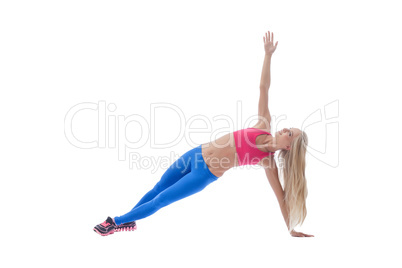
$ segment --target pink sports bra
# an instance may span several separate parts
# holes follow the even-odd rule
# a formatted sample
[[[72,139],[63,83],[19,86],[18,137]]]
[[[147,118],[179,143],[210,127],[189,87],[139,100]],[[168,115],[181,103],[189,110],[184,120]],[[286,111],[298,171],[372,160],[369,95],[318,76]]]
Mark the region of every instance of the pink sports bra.
[[[256,137],[262,134],[267,134],[272,135],[265,131],[255,128],[247,128],[233,132],[235,141],[236,151],[238,155],[238,162],[239,166],[246,165],[254,165],[258,164],[261,159],[267,156],[274,154],[274,152],[264,152],[258,149],[256,145]]]

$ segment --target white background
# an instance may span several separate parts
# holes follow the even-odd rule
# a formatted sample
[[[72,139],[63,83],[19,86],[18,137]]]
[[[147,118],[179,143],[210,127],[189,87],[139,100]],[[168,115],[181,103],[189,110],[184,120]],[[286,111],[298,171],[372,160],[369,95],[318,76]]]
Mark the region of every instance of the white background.
[[[0,4],[1,174],[1,267],[41,266],[46,267],[292,267],[360,267],[366,265],[400,267],[401,216],[400,127],[401,54],[400,19],[397,1],[243,1],[119,1],[4,1]],[[72,145],[65,136],[64,121],[69,109],[80,103],[115,103],[117,110],[107,115],[118,116],[140,115],[150,122],[150,105],[161,101],[178,106],[188,118],[200,113],[211,120],[213,129],[221,126],[211,118],[224,113],[236,120],[236,103],[241,100],[243,120],[257,113],[260,76],[264,54],[262,36],[268,30],[273,31],[278,47],[272,58],[272,79],[269,105],[273,116],[287,115],[275,128],[301,127],[304,120],[315,111],[334,101],[339,101],[338,134],[339,150],[327,151],[326,157],[339,162],[333,167],[308,154],[306,174],[308,182],[307,217],[303,225],[295,230],[315,235],[315,238],[294,238],[289,235],[277,202],[262,169],[233,169],[201,192],[162,209],[150,217],[138,221],[138,230],[101,237],[91,229],[109,216],[119,216],[129,211],[160,178],[165,169],[129,169],[129,161],[119,161],[117,148],[80,149]],[[77,114],[72,129],[79,139],[89,141],[97,138],[97,113],[89,111]],[[157,115],[155,138],[161,143],[170,141],[182,126],[175,116],[166,112]],[[167,157],[172,151],[179,156],[195,146],[184,139],[170,148],[154,149],[149,142],[134,151],[149,157]],[[321,151],[326,133],[324,123],[307,131],[311,147]],[[141,128],[131,123],[126,133],[133,142],[141,135]],[[210,132],[193,136],[196,144],[211,141]]]

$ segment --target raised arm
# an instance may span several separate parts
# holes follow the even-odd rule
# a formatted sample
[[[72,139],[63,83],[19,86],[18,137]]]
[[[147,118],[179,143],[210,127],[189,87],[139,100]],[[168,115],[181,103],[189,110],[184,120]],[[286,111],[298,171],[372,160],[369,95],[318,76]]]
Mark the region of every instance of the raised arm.
[[[270,86],[270,72],[271,58],[276,49],[278,42],[278,40],[274,46],[273,43],[274,35],[268,31],[263,38],[264,44],[265,55],[262,72],[260,84],[260,88],[264,88],[264,89],[268,90]]]
[[[274,47],[273,42],[273,33],[267,32],[263,38],[264,43],[265,55],[262,71],[260,85],[260,94],[258,110],[259,119],[258,124],[263,128],[270,129],[270,125],[271,117],[268,106],[268,88],[269,90],[271,80],[270,75],[271,59],[272,55],[276,49],[278,41]]]

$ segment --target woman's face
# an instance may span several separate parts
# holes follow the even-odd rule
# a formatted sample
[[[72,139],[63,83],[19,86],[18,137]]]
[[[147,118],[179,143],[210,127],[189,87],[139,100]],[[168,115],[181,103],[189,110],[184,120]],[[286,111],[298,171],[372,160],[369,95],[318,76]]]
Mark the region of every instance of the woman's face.
[[[283,148],[287,150],[289,150],[291,145],[293,141],[297,136],[301,134],[301,130],[296,128],[292,128],[288,129],[289,128],[285,128],[281,130],[276,132],[275,135],[277,145],[281,148]]]

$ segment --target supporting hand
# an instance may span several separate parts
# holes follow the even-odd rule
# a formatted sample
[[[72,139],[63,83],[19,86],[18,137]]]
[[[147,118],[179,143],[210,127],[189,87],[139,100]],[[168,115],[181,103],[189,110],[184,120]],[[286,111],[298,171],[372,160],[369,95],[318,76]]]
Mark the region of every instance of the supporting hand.
[[[264,44],[265,53],[271,55],[273,54],[276,49],[278,42],[278,40],[275,45],[273,45],[274,39],[274,35],[268,31],[263,38]]]
[[[310,235],[299,232],[297,232],[294,230],[292,230],[290,234],[294,237],[314,237],[314,235]]]

